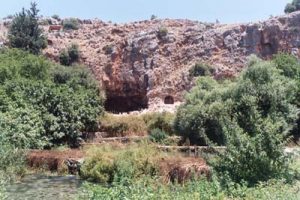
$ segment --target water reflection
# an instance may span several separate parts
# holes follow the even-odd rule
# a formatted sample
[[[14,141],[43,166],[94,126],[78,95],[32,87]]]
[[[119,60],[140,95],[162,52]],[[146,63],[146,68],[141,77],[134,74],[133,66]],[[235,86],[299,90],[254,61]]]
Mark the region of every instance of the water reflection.
[[[20,183],[13,184],[7,187],[8,197],[7,199],[12,200],[59,200],[71,199],[75,198],[78,192],[78,188],[80,187],[81,183],[80,179],[75,176],[56,176],[34,175],[28,175],[22,179]]]

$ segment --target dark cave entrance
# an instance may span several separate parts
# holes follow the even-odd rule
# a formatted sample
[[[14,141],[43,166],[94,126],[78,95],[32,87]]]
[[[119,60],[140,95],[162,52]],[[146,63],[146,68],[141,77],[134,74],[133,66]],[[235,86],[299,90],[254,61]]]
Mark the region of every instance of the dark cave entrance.
[[[174,98],[171,96],[166,96],[164,100],[164,104],[174,104]]]
[[[133,96],[108,96],[105,103],[105,110],[109,112],[116,113],[122,113],[126,112],[137,111],[148,108],[148,99],[146,95],[137,95]]]

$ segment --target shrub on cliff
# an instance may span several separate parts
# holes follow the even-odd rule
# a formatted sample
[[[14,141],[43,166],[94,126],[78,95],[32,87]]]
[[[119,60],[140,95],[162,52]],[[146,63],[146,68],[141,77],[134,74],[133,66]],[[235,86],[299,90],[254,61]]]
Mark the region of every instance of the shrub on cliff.
[[[168,29],[165,27],[160,27],[157,33],[158,38],[161,39],[162,39],[167,36],[168,33]]]
[[[59,56],[60,64],[67,66],[71,65],[70,64],[70,58],[67,50],[63,49],[60,53]]]
[[[62,25],[63,25],[63,29],[66,30],[78,30],[79,28],[79,23],[77,19],[73,18],[68,18],[70,19],[64,19]]]
[[[71,44],[67,49],[63,49],[60,53],[59,57],[60,61],[61,64],[67,66],[71,65],[79,60],[80,53],[79,52],[79,46],[76,44]]]
[[[19,48],[30,52],[34,54],[38,54],[40,53],[42,49],[46,47],[46,39],[41,28],[39,28],[38,19],[38,14],[39,10],[37,9],[37,5],[36,3],[32,3],[30,9],[28,10],[23,9],[21,12],[16,14],[9,29],[9,32],[8,37],[10,46],[14,48]]]
[[[51,16],[53,17],[51,18],[58,20],[56,21],[60,21],[62,19],[58,16],[60,15],[55,14]]]
[[[78,61],[79,59],[80,54],[79,51],[79,47],[78,45],[73,43],[74,44],[71,44],[68,48],[68,53],[70,58],[70,62],[73,63]]]
[[[203,76],[208,76],[213,74],[214,73],[214,69],[210,65],[203,63],[196,63],[189,71],[190,76],[194,77]]]
[[[284,12],[287,13],[295,12],[296,11],[300,10],[300,0],[293,0],[292,3],[288,3],[285,8]]]

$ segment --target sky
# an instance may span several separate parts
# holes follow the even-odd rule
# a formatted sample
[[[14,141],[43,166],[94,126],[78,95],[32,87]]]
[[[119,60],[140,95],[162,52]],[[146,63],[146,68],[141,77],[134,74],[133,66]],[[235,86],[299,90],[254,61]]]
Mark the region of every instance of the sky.
[[[76,17],[84,19],[92,19],[97,18],[106,21],[121,23],[150,19],[151,15],[155,15],[161,18],[188,19],[206,22],[215,22],[217,18],[222,23],[252,22],[267,19],[272,15],[274,16],[283,14],[284,6],[292,0],[34,0],[38,3],[38,7],[41,11],[40,15],[47,16],[52,16],[53,14],[57,14],[61,17]],[[33,0],[2,0],[0,10],[0,17],[2,18],[20,11],[22,7],[29,8],[30,2]]]

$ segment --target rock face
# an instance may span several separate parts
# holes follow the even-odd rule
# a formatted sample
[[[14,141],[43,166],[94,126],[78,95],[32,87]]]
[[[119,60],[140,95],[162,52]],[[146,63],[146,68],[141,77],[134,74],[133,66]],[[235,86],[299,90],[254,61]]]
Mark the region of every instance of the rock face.
[[[273,54],[281,51],[290,52],[299,57],[300,39],[300,11],[291,14],[272,18],[264,22],[226,25],[204,23],[187,20],[156,20],[135,22],[126,24],[119,24],[105,23],[99,20],[81,20],[81,26],[79,30],[65,32],[49,31],[49,26],[44,27],[48,34],[48,48],[44,51],[45,55],[57,61],[59,52],[72,43],[78,43],[81,53],[81,62],[90,68],[106,91],[107,99],[106,108],[111,111],[124,112],[142,109],[148,107],[153,110],[158,109],[162,105],[167,107],[171,104],[164,105],[164,102],[181,102],[185,92],[193,86],[193,79],[189,77],[188,71],[192,65],[199,61],[207,62],[215,68],[215,78],[227,76],[233,76],[242,70],[249,55],[254,54],[266,59],[271,58]]]

